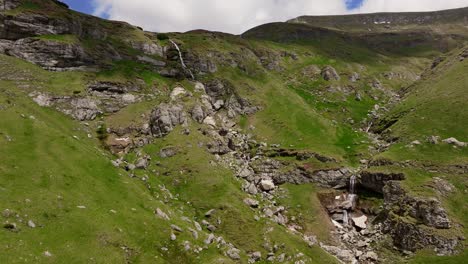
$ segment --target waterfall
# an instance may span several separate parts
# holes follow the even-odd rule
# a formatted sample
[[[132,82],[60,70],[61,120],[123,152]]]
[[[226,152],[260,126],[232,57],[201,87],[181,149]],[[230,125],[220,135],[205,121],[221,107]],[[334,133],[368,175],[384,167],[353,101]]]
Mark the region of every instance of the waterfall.
[[[355,188],[356,180],[356,176],[354,175],[352,175],[350,179],[349,193],[351,194],[355,194]]]
[[[349,223],[349,219],[348,212],[347,210],[343,210],[343,223],[346,227]]]
[[[196,79],[195,78],[192,72],[186,65],[183,58],[182,53],[179,47],[174,41],[170,40],[169,40],[174,46],[177,50],[179,54],[180,61],[183,69],[187,71],[190,75],[192,79]]]
[[[354,175],[352,175],[350,179],[349,188],[349,194],[347,195],[347,199],[352,205],[353,210],[356,205],[356,200],[357,198],[355,186],[356,186],[356,181],[357,177]]]

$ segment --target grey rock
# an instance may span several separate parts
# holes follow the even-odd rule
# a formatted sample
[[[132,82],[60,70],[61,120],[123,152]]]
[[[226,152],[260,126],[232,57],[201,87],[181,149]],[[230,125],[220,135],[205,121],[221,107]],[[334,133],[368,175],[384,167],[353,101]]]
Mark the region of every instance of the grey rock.
[[[245,198],[243,201],[245,204],[253,208],[258,208],[259,204],[260,203],[256,200],[251,198]]]
[[[171,227],[172,230],[179,232],[183,232],[183,229],[176,225],[172,224]]]
[[[155,212],[157,216],[165,220],[170,220],[169,216],[159,208],[157,208]]]
[[[90,63],[89,60],[90,57],[86,55],[84,49],[78,44],[32,38],[25,38],[16,41],[13,45],[7,52],[9,55],[29,61],[47,69],[66,68],[83,66]]]
[[[443,142],[449,144],[454,145],[458,147],[466,147],[468,144],[468,143],[464,142],[462,142],[453,137],[445,139],[444,138]]]
[[[133,48],[141,51],[147,55],[155,55],[164,58],[165,54],[164,53],[164,48],[159,45],[155,44],[157,43],[143,42],[136,42],[134,41],[130,43]]]
[[[324,79],[328,81],[336,80],[340,80],[341,79],[337,72],[336,71],[332,66],[325,66],[327,67],[323,68],[321,74]]]
[[[149,157],[147,156],[139,158],[136,162],[135,165],[137,169],[146,169],[149,165]]]
[[[6,54],[8,50],[9,50],[13,47],[14,41],[0,39],[0,54]]]
[[[233,247],[231,248],[226,251],[226,255],[230,258],[234,260],[240,260],[240,250],[236,248]]]
[[[262,256],[261,252],[257,251],[255,252],[254,252],[250,254],[249,255],[249,262],[251,263],[256,262],[261,260]]]
[[[210,210],[205,213],[205,217],[209,217],[207,218],[211,217],[216,210],[214,209],[212,209]]]
[[[356,81],[360,80],[360,75],[356,72],[354,72],[350,75],[349,80],[352,82],[358,82]]]
[[[212,244],[215,239],[215,238],[214,234],[209,234],[207,238],[206,238],[204,242],[207,246],[208,245]]]
[[[36,226],[36,224],[31,220],[29,220],[28,223],[27,223],[30,228],[35,228]]]
[[[195,104],[190,113],[193,119],[197,122],[201,124],[205,120],[206,116],[205,112],[201,104]]]
[[[166,147],[162,149],[161,149],[159,153],[159,156],[162,158],[169,158],[174,156],[177,155],[178,151],[176,147]]]
[[[432,183],[433,188],[440,194],[444,196],[448,196],[450,194],[454,192],[455,188],[452,184],[445,180],[438,177],[434,177],[436,178],[433,178]]]
[[[156,137],[163,137],[168,134],[178,125],[188,126],[188,122],[187,115],[181,105],[175,105],[167,104],[163,103],[156,108],[151,114],[150,122],[150,126],[152,134]]]
[[[262,190],[265,191],[270,191],[275,189],[275,185],[272,180],[262,180],[259,185]]]

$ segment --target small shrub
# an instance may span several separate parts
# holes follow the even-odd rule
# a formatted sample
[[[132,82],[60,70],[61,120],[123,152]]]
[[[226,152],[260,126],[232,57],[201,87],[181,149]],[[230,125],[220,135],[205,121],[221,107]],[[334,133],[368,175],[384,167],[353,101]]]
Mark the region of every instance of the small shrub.
[[[105,125],[100,125],[102,126],[99,126],[96,132],[97,134],[97,138],[101,141],[105,141],[107,139],[108,135],[107,130]]]
[[[168,40],[169,38],[169,36],[167,34],[161,33],[156,35],[157,39],[162,41],[163,40]]]

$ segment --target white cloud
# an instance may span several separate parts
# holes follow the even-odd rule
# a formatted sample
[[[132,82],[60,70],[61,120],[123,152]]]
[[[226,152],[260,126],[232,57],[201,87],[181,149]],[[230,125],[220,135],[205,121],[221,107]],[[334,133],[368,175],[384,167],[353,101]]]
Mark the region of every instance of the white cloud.
[[[95,15],[108,15],[110,19],[126,21],[143,27],[147,30],[163,32],[172,31],[178,31],[182,32],[195,29],[203,29],[235,33],[239,33],[261,24],[277,21],[284,21],[302,15],[333,15],[350,13],[346,8],[345,0],[129,0],[93,0],[96,7]],[[444,9],[468,6],[468,0],[365,0],[362,6],[352,12],[377,12],[400,11],[424,11]]]

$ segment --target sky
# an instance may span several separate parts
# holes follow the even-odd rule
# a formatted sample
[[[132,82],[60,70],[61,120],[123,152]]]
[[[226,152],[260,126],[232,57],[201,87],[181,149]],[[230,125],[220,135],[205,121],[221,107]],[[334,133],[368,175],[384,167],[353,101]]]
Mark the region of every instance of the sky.
[[[431,11],[463,7],[468,7],[468,0],[63,0],[74,10],[114,20],[126,21],[134,25],[140,26],[149,31],[162,32],[183,32],[196,29],[204,29],[239,34],[258,25],[271,22],[284,21],[303,15],[334,15],[360,13],[385,12]]]

